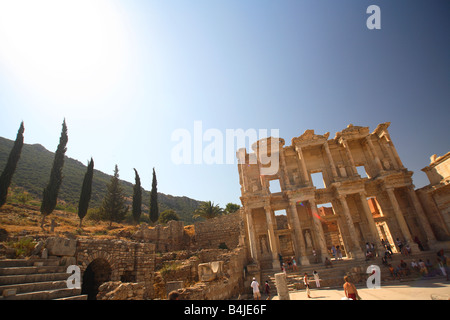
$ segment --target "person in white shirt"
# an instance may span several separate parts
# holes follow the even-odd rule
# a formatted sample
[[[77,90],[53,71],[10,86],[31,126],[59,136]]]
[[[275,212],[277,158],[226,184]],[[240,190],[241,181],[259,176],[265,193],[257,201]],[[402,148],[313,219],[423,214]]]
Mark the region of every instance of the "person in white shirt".
[[[253,295],[255,300],[259,300],[261,297],[261,296],[259,288],[259,284],[256,280],[256,278],[253,278],[253,280],[250,286],[252,287],[253,291]]]

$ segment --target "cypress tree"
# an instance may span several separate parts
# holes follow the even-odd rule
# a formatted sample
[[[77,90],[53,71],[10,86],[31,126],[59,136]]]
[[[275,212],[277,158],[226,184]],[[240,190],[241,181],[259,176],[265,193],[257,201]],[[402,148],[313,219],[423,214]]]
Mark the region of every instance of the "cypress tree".
[[[154,167],[153,169],[153,173],[152,186],[150,197],[150,208],[149,213],[150,219],[154,224],[157,220],[158,222],[159,215],[159,211],[157,197],[157,181]]]
[[[136,169],[134,169],[135,173],[135,184],[133,188],[133,194],[132,211],[133,219],[136,225],[137,223],[138,225],[140,218],[141,214],[142,198],[142,190],[141,185],[140,178]]]
[[[103,200],[101,210],[102,216],[111,221],[109,225],[111,228],[112,222],[120,222],[124,219],[126,214],[128,211],[128,207],[125,206],[125,197],[119,182],[118,166],[116,164],[115,167],[114,174],[109,183],[107,187],[107,192]]]
[[[7,199],[8,189],[11,183],[13,175],[16,169],[18,161],[19,161],[23,145],[24,137],[23,138],[24,129],[24,125],[22,120],[13,147],[10,152],[7,162],[3,171],[0,177],[0,207],[4,205]]]
[[[56,151],[53,164],[50,175],[50,179],[47,186],[43,192],[43,198],[40,210],[42,215],[41,227],[42,229],[44,225],[45,217],[52,213],[55,208],[57,203],[57,199],[60,187],[63,179],[62,170],[63,170],[65,153],[67,149],[66,146],[68,141],[67,128],[65,118],[62,125],[62,130],[60,138],[59,144]]]
[[[94,169],[94,163],[92,157],[91,159],[88,163],[87,171],[86,171],[83,182],[79,201],[78,210],[78,215],[80,219],[80,223],[79,226],[81,229],[82,223],[82,221],[86,214],[88,210],[89,204],[89,202],[91,198],[92,189],[92,185]]]

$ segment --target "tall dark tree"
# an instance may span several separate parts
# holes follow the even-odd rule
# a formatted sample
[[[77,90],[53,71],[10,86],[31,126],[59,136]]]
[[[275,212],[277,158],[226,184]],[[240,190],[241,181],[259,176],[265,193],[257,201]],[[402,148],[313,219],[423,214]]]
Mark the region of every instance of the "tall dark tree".
[[[42,215],[41,228],[44,228],[45,217],[52,213],[55,208],[57,203],[57,199],[60,187],[63,179],[62,170],[63,170],[65,153],[67,149],[66,146],[68,141],[67,128],[65,118],[62,125],[62,130],[60,138],[59,144],[55,153],[53,164],[50,175],[50,179],[46,187],[43,192],[43,198],[40,210]]]
[[[142,210],[141,208],[142,206],[142,190],[141,185],[140,178],[136,169],[134,169],[135,173],[135,184],[133,188],[133,194],[132,211],[133,219],[136,224],[140,223],[139,222]]]
[[[82,225],[82,221],[85,216],[87,213],[91,197],[92,189],[92,185],[94,170],[94,163],[92,157],[91,159],[88,163],[87,171],[86,172],[83,181],[80,197],[78,207],[78,215],[80,219],[80,223],[79,226],[81,229]]]
[[[119,181],[118,166],[115,166],[114,174],[107,186],[107,191],[102,203],[101,212],[102,216],[109,220],[110,224],[110,228],[113,222],[120,222],[124,220],[125,216],[128,211],[128,208],[125,204],[125,197],[121,186]]]
[[[24,125],[22,120],[15,141],[8,158],[7,162],[3,171],[0,177],[0,207],[4,205],[7,199],[8,189],[11,183],[13,175],[16,169],[18,161],[19,161],[23,145],[24,137],[23,138],[24,129]]]
[[[154,167],[153,170],[152,187],[151,191],[150,198],[150,208],[149,213],[150,219],[154,224],[157,220],[158,222],[159,214],[159,210],[157,196],[157,181]]]

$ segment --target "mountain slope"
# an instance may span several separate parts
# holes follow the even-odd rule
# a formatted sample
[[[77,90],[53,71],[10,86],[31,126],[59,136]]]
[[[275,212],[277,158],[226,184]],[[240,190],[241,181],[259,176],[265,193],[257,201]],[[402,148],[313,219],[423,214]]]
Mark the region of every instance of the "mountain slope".
[[[31,194],[35,197],[41,199],[43,190],[48,181],[52,164],[53,163],[54,153],[49,151],[39,144],[24,144],[18,165],[12,181],[15,186],[21,187]],[[65,162],[63,170],[63,180],[58,199],[70,204],[76,207],[79,199],[83,178],[87,168],[83,163],[71,158],[65,157]],[[192,213],[199,206],[200,202],[196,200],[185,197],[179,197],[158,193],[158,199],[160,212],[169,209],[175,210],[182,220],[187,223],[193,223]],[[112,176],[94,169],[94,175],[92,189],[92,195],[90,205],[91,208],[100,206],[104,195],[106,192],[106,186]],[[4,168],[10,151],[13,145],[13,141],[0,137],[0,172]],[[125,195],[131,199],[133,192],[133,184],[125,181],[121,180],[121,184],[123,188]],[[150,199],[150,192],[144,189],[142,198],[143,204],[143,214],[148,214],[148,206]]]

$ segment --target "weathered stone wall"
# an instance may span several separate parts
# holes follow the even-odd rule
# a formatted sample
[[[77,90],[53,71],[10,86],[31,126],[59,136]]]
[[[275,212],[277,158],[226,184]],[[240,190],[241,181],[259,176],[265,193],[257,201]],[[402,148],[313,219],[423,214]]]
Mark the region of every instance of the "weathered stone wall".
[[[174,220],[168,222],[167,226],[164,227],[160,225],[158,225],[153,228],[149,228],[147,224],[144,223],[140,225],[140,229],[134,234],[132,238],[138,241],[146,242],[150,242],[155,244],[155,250],[158,252],[164,252],[182,250],[189,246],[189,237],[184,231],[184,225],[182,221],[172,221]]]
[[[243,234],[243,222],[241,212],[237,211],[236,213],[230,214],[207,220],[202,222],[194,223],[195,235],[192,241],[191,248],[200,249],[210,248],[214,249],[219,248],[220,244],[225,244],[227,248],[232,249],[238,246]]]
[[[186,232],[183,222],[179,221],[170,221],[166,227],[158,225],[154,228],[150,228],[145,224],[141,224],[140,229],[131,237],[137,241],[148,243],[154,243],[156,252],[165,252],[185,250],[217,249],[225,244],[227,248],[232,249],[237,247],[244,236],[242,216],[240,211],[232,214],[220,216],[215,218],[200,222],[195,223],[193,227],[194,232]]]
[[[244,266],[248,263],[245,249],[240,247],[230,252],[210,251],[205,251],[202,258],[211,261],[223,261],[223,267],[221,275],[216,279],[206,282],[202,281],[198,282],[191,286],[178,291],[182,300],[221,300],[233,298],[237,298],[239,294],[245,291],[244,284]]]
[[[137,282],[145,284],[146,292],[146,296],[150,297],[153,296],[153,282],[155,267],[155,245],[151,243],[142,243],[120,240],[79,239],[77,242],[77,248],[75,256],[77,264],[79,265],[82,273],[85,271],[88,265],[97,259],[103,259],[108,263],[111,269],[111,274],[110,281]]]

